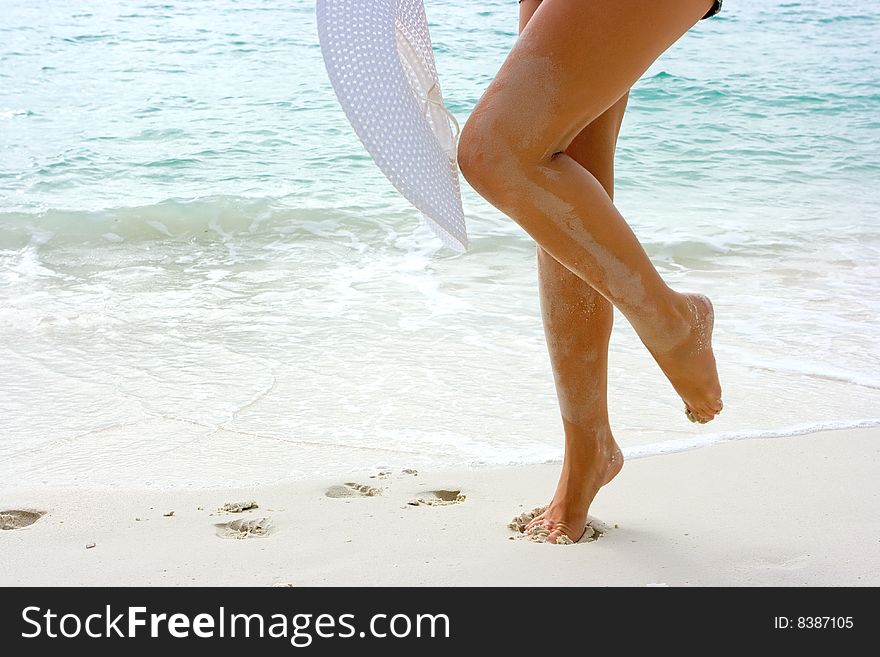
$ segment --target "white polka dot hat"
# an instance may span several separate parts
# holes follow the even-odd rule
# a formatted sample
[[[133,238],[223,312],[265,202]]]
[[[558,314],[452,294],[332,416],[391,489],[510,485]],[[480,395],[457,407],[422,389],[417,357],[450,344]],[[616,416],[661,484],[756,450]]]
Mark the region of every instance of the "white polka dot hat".
[[[329,78],[347,118],[374,161],[398,191],[420,211],[427,224],[447,246],[459,251],[466,250],[468,242],[460,192],[456,152],[460,125],[444,105],[436,70],[423,0],[317,0],[316,14],[319,39]]]

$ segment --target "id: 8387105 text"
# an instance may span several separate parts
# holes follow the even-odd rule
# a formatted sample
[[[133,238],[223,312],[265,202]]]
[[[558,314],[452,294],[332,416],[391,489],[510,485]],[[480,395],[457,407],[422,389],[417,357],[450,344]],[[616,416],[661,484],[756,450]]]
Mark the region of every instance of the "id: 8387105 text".
[[[800,616],[796,617],[776,616],[773,622],[774,629],[851,629],[854,625],[853,616]]]

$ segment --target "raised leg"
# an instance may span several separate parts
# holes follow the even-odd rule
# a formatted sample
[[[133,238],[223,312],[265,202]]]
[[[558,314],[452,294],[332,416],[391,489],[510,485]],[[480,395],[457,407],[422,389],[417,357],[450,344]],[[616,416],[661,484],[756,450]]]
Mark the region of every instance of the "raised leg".
[[[549,255],[590,285],[624,314],[684,401],[686,407],[698,420],[707,421],[721,411],[721,391],[710,344],[713,319],[711,304],[704,295],[676,293],[666,285],[598,179],[565,152],[577,135],[623,96],[650,64],[708,11],[711,0],[617,0],[613,3],[594,0],[544,0],[538,7],[465,125],[459,143],[459,164],[466,179],[487,200],[518,222]]]

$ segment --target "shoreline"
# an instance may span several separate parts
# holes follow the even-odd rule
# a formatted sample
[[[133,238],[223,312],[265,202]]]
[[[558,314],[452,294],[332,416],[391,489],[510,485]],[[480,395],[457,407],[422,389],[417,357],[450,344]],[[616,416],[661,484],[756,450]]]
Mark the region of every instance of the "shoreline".
[[[0,585],[206,585],[211,586],[272,585],[600,585],[789,585],[880,586],[880,498],[875,481],[880,468],[880,428],[862,428],[760,440],[723,441],[702,448],[629,459],[620,475],[599,493],[590,513],[612,528],[597,541],[572,545],[533,544],[506,527],[514,516],[547,503],[555,485],[559,464],[511,466],[412,473],[396,470],[383,477],[374,472],[245,488],[146,490],[96,490],[26,487],[0,492],[0,510],[35,510],[47,513],[28,527],[0,532]],[[259,508],[240,512],[218,511],[224,504],[254,500]],[[347,482],[381,490],[378,494],[346,486]]]

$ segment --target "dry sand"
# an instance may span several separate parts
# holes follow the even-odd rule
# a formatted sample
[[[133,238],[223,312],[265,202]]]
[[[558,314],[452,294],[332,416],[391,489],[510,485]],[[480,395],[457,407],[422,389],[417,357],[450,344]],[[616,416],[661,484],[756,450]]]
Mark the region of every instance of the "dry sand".
[[[541,465],[431,473],[394,472],[244,489],[181,491],[101,491],[22,489],[0,492],[0,516],[6,529],[0,532],[0,585],[672,585],[880,585],[880,430],[866,429],[720,444],[692,451],[630,460],[619,477],[601,492],[591,512],[609,528],[598,540],[570,545],[539,544],[518,536],[507,526],[513,517],[548,502],[559,466]],[[221,510],[252,505],[240,513]]]

